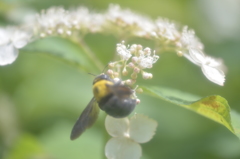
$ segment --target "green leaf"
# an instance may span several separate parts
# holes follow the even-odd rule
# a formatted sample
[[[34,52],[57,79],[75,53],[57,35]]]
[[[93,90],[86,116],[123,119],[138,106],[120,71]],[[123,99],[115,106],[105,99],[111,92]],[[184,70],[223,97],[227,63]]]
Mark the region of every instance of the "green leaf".
[[[86,130],[86,132],[81,135],[78,139],[74,140],[75,141],[70,140],[70,130],[72,129],[73,123],[65,122],[59,122],[61,123],[55,125],[42,133],[40,136],[40,140],[45,149],[53,158],[54,159],[96,159],[103,158],[104,141],[102,137],[104,131],[100,131],[96,126],[94,126],[90,129]]]
[[[14,144],[13,146],[7,155],[7,159],[23,159],[38,158],[48,158],[48,156],[44,151],[41,145],[35,137],[29,134],[22,134]]]
[[[230,112],[232,120],[232,124],[234,129],[235,134],[239,137],[237,138],[240,138],[240,114],[237,112],[233,110],[230,111]]]
[[[196,96],[188,95],[187,95],[183,93],[177,93],[179,94],[177,97],[175,91],[164,88],[162,88],[154,86],[142,87],[145,93],[149,95],[154,96],[156,97],[172,103],[176,105],[181,106],[204,116],[223,125],[236,135],[237,135],[235,132],[231,122],[230,110],[230,106],[228,104],[227,100],[220,96],[216,95],[214,95],[202,98],[203,99],[196,100],[197,98]],[[179,95],[181,96],[180,98]]]
[[[48,38],[40,39],[28,45],[21,50],[28,53],[43,53],[57,58],[70,65],[85,71],[91,71],[100,70],[104,67],[102,65],[96,57],[86,50],[87,50],[84,45],[79,42],[78,43],[74,41],[67,39],[56,37],[50,37]]]

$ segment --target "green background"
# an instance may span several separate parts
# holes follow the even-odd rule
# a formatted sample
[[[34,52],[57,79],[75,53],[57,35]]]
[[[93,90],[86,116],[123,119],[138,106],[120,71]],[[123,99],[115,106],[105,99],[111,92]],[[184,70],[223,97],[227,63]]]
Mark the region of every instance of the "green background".
[[[12,64],[0,68],[0,158],[7,159],[26,159],[31,158],[50,159],[76,159],[82,158],[99,159],[104,158],[104,147],[109,137],[103,125],[105,115],[102,111],[96,124],[85,132],[80,138],[74,141],[70,141],[70,133],[73,125],[80,114],[92,97],[92,83],[93,77],[86,72],[80,71],[44,54],[32,54],[20,51],[19,58]],[[153,80],[140,81],[140,84],[151,85],[176,89],[178,93],[185,92],[202,97],[215,94],[220,95],[227,99],[232,109],[240,112],[239,102],[240,80],[240,31],[239,12],[233,13],[231,17],[220,15],[211,19],[214,12],[206,0],[204,5],[202,0],[184,0],[180,1],[174,0],[122,1],[78,0],[54,0],[50,1],[44,0],[9,0],[0,2],[0,22],[2,26],[10,24],[17,24],[22,14],[15,15],[11,12],[19,10],[23,13],[29,11],[21,8],[26,8],[38,11],[54,6],[63,6],[67,8],[80,5],[87,6],[90,10],[105,11],[110,3],[120,4],[124,8],[129,8],[139,13],[148,15],[153,18],[164,17],[174,20],[195,30],[197,35],[205,46],[205,51],[209,55],[223,59],[228,69],[225,85],[221,87],[207,80],[199,68],[184,58],[180,58],[171,52],[163,54],[150,72],[153,72]],[[158,121],[158,126],[156,134],[150,142],[142,144],[143,152],[143,159],[177,159],[181,158],[188,159],[240,159],[240,144],[239,139],[223,126],[188,110],[182,108],[158,99],[143,95],[139,95],[142,103],[134,110],[138,113],[144,114]],[[85,37],[85,41],[100,60],[105,64],[110,61],[115,51],[115,45],[121,41],[110,35],[91,34]],[[219,17],[226,20],[236,17],[235,28],[239,28],[233,33],[231,29],[223,29],[215,20]],[[144,47],[152,46],[152,42],[137,39],[133,39],[130,43],[140,42]],[[218,1],[215,5],[221,5],[222,1]],[[101,72],[90,72],[97,75]],[[70,51],[72,48],[64,48]],[[13,16],[9,17],[10,12]]]

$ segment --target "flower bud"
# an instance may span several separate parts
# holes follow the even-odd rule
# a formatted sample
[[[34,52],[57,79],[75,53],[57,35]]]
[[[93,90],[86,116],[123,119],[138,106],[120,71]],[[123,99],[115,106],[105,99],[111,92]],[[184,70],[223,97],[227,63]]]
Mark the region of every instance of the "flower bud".
[[[141,88],[137,88],[136,91],[138,93],[143,93],[143,89]]]
[[[121,81],[119,80],[121,79],[117,78],[112,79],[115,81],[113,82],[116,82]]]
[[[133,72],[131,75],[132,80],[133,79],[136,79],[137,77],[137,73]]]
[[[151,73],[143,72],[142,75],[143,79],[152,79],[153,75]]]
[[[119,77],[119,73],[117,72],[113,72],[114,77]]]
[[[109,68],[114,68],[115,64],[114,62],[110,62],[108,65]]]
[[[126,76],[128,75],[128,72],[126,68],[124,68],[122,72],[123,75]]]
[[[179,50],[178,52],[177,50],[177,54],[180,58],[181,57],[183,56],[183,52]]]
[[[109,69],[108,68],[107,73],[108,75],[112,76],[113,74],[113,70]]]
[[[136,104],[140,104],[141,100],[140,102],[140,99],[136,99]]]
[[[132,70],[136,73],[139,73],[140,71],[141,70],[137,67],[136,67]]]
[[[136,66],[131,62],[128,64],[128,67],[133,68]]]
[[[128,85],[132,85],[132,83],[130,79],[129,79],[124,82]]]
[[[132,56],[132,61],[133,63],[137,63],[138,59],[138,57],[134,56],[133,58]]]
[[[151,53],[151,49],[147,47],[144,49],[144,55],[150,55]]]
[[[60,28],[57,30],[58,34],[63,34],[64,30],[61,28]]]
[[[142,48],[142,45],[137,45],[137,50],[142,50],[143,46]]]

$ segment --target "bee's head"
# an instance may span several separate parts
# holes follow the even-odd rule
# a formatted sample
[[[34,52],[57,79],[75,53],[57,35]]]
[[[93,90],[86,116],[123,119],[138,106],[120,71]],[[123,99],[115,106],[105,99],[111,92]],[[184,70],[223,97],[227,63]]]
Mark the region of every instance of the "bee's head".
[[[95,77],[94,81],[93,79],[93,84],[94,84],[99,81],[103,80],[112,81],[112,79],[107,75],[103,73]]]

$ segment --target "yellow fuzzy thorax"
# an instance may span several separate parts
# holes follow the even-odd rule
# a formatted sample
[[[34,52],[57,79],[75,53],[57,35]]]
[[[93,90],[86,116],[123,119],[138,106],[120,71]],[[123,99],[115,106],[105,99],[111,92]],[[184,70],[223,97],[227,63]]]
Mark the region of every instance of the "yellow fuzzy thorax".
[[[114,83],[110,81],[106,80],[101,80],[97,82],[93,85],[93,91],[94,97],[95,97],[97,102],[101,101],[100,100],[108,95],[110,90],[109,89],[108,85],[113,85]]]

